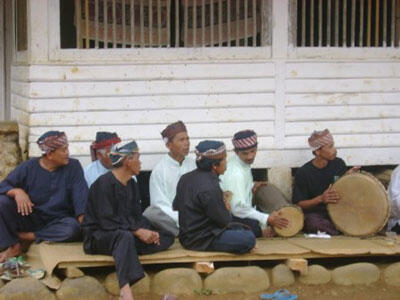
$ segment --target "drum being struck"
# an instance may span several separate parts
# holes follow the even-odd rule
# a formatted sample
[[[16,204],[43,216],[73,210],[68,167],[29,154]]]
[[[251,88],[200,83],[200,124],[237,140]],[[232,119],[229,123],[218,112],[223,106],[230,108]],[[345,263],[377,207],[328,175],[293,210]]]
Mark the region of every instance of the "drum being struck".
[[[289,222],[288,226],[285,228],[280,228],[274,227],[274,230],[279,236],[284,237],[291,237],[295,235],[302,230],[304,223],[304,215],[302,210],[299,206],[291,205],[293,206],[282,207],[278,212],[280,213],[281,217],[286,218]]]
[[[333,189],[340,195],[340,201],[336,204],[327,204],[328,212],[337,229],[345,234],[353,236],[370,236],[380,231],[385,225],[390,215],[390,203],[385,189],[381,183],[374,177],[367,173],[364,172],[360,173],[355,173],[343,176],[333,185]]]

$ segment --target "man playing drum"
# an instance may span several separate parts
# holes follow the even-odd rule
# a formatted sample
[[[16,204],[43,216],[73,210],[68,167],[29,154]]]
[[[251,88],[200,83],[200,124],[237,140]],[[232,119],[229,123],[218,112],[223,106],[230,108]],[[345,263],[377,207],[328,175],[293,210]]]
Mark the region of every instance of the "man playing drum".
[[[235,153],[228,161],[226,172],[221,177],[221,187],[223,191],[230,191],[233,193],[231,201],[231,206],[233,217],[233,221],[239,222],[250,227],[256,237],[265,236],[268,234],[267,225],[282,227],[286,227],[289,221],[282,217],[276,212],[269,214],[258,211],[252,205],[252,201],[253,195],[261,183],[254,183],[251,171],[251,166],[255,159],[257,152],[257,134],[252,130],[244,130],[236,133],[232,140]]]
[[[331,203],[337,203],[340,199],[338,193],[332,188],[332,184],[348,171],[345,163],[342,159],[337,157],[337,151],[334,145],[334,140],[328,129],[321,131],[314,131],[308,139],[308,143],[312,150],[315,158],[308,162],[298,169],[296,174],[293,194],[292,199],[293,204],[298,204],[303,210],[305,215],[304,226],[305,233],[317,233],[318,231],[325,232],[332,235],[338,235],[339,231],[335,227],[330,218],[327,211],[326,204]],[[348,170],[351,172],[358,170],[358,166]]]

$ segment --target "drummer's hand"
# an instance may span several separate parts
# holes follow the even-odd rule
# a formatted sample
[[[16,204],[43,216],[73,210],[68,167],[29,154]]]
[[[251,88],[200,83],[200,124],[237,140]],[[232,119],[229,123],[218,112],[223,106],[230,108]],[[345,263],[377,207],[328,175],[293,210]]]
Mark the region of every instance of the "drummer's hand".
[[[258,181],[256,182],[255,182],[252,188],[252,194],[255,194],[258,188],[263,187],[261,186],[266,186],[268,184],[267,181]]]
[[[335,204],[336,202],[337,204],[340,199],[340,197],[339,195],[332,187],[332,185],[330,185],[327,190],[326,189],[322,195],[322,203],[328,204],[329,203]]]
[[[355,173],[360,171],[361,166],[355,166],[351,168],[344,174],[350,174]]]
[[[286,218],[282,217],[280,212],[276,211],[273,211],[269,216],[267,220],[267,225],[270,225],[276,227],[280,229],[282,228],[286,228],[288,226],[289,222]]]

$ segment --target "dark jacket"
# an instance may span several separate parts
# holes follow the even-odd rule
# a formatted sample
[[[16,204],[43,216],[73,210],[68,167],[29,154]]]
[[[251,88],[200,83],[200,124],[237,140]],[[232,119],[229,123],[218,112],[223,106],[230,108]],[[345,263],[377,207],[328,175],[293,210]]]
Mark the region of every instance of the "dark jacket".
[[[176,196],[173,203],[173,209],[179,211],[179,240],[184,247],[193,250],[206,250],[216,236],[223,232],[232,219],[231,213],[227,210],[223,201],[223,193],[219,185],[218,176],[211,172],[207,172],[197,169],[182,176],[178,183]]]

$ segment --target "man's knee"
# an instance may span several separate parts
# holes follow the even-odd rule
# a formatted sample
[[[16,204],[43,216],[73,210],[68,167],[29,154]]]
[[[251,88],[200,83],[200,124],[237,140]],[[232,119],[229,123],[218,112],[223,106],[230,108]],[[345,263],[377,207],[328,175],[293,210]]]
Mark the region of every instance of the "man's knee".
[[[15,210],[16,208],[15,200],[5,195],[0,195],[0,212],[7,213],[12,210]]]
[[[65,241],[68,242],[77,241],[81,239],[81,227],[78,221],[74,218],[69,218],[66,220],[65,233]]]
[[[175,241],[175,237],[172,233],[168,232],[162,232],[164,233],[160,233],[160,245],[161,249],[159,250],[162,251],[168,249],[174,242]]]
[[[249,230],[247,230],[243,232],[243,243],[248,250],[249,251],[255,247],[256,242],[256,238],[253,232]]]

